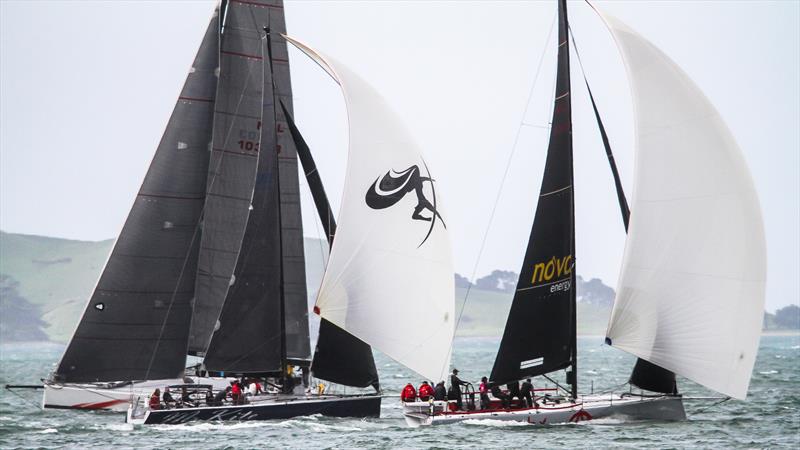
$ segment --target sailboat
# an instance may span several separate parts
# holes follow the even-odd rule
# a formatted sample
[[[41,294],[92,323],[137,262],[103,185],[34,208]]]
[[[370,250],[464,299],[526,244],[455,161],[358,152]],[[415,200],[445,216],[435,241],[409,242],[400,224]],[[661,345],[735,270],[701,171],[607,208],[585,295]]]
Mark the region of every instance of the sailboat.
[[[214,420],[239,420],[283,417],[316,413],[362,417],[380,415],[379,379],[370,346],[327,320],[322,320],[316,352],[311,356],[297,159],[300,158],[330,242],[335,234],[335,222],[309,149],[292,118],[291,88],[286,41],[268,37],[286,30],[282,2],[223,1],[213,15],[165,133],[131,211],[76,330],[53,375],[45,382],[44,407],[125,410],[134,421],[140,419],[130,406],[151,395],[155,388],[173,387],[194,393],[225,390],[233,376],[273,380],[279,391],[258,396],[263,410],[240,413],[222,406],[208,415]],[[309,396],[304,388],[310,374],[328,382],[360,388],[374,387],[373,394]],[[165,418],[154,413],[149,422],[178,423],[205,417],[192,411]],[[202,358],[201,364],[186,369],[187,354]],[[303,374],[301,383],[288,374],[296,370]]]
[[[566,0],[559,0],[557,73],[550,139],[534,222],[508,319],[489,381],[490,386],[513,385],[528,377],[543,376],[558,387],[534,394],[532,403],[501,404],[495,398],[483,409],[456,410],[454,401],[404,402],[404,416],[410,427],[444,424],[470,419],[491,419],[543,424],[575,422],[617,415],[639,420],[684,420],[686,415],[674,375],[678,374],[730,398],[745,399],[758,347],[765,296],[765,239],[759,203],[752,179],[736,142],[714,107],[684,72],[657,47],[617,19],[594,8],[606,24],[620,49],[632,88],[636,136],[635,187],[629,210],[598,108],[588,90],[615,181],[624,224],[628,233],[615,301],[604,342],[638,357],[629,383],[650,393],[628,391],[601,395],[583,395],[578,392],[576,330],[576,266],[573,180],[571,97],[569,62],[570,34]],[[565,369],[566,387],[549,376]]]
[[[403,125],[372,87],[344,65],[283,34],[278,45],[273,45],[273,31],[265,26],[262,36],[264,61],[276,61],[273,51],[290,42],[321,66],[342,89],[346,102],[350,127],[349,158],[338,228],[332,214],[308,148],[281,97],[272,63],[263,72],[275,94],[273,106],[278,126],[285,118],[287,128],[274,128],[279,150],[269,155],[262,131],[260,161],[271,159],[276,168],[284,157],[282,143],[293,143],[297,148],[331,246],[330,256],[313,311],[321,317],[320,335],[310,371],[317,378],[351,386],[379,388],[370,343],[394,359],[429,376],[438,377],[447,371],[452,341],[454,283],[448,235],[431,173]],[[254,375],[283,374],[287,363],[302,366],[303,361],[289,356],[287,315],[262,314],[258,308],[270,308],[263,296],[232,297],[230,290],[204,360],[205,370],[218,374],[227,373]],[[191,421],[264,420],[315,414],[342,417],[378,417],[380,410],[381,394],[330,395],[323,392],[306,391],[250,397],[248,403],[197,405],[171,409],[149,407],[144,396],[137,398],[128,409],[127,422],[135,424],[179,424]],[[398,312],[410,303],[424,304],[433,315],[411,323],[397,321]],[[236,268],[238,285],[248,274],[247,253],[243,250]],[[256,188],[253,204],[257,211],[260,197],[274,201],[278,190]],[[251,285],[265,278],[263,260],[255,259]],[[253,343],[254,331],[262,334],[268,325],[285,331]],[[208,386],[175,386],[193,395],[201,394]],[[419,283],[386,290],[398,279],[416,279]],[[269,343],[284,340],[278,350],[267,348]],[[259,248],[245,237],[245,249]],[[414,351],[424,344],[426,352]]]

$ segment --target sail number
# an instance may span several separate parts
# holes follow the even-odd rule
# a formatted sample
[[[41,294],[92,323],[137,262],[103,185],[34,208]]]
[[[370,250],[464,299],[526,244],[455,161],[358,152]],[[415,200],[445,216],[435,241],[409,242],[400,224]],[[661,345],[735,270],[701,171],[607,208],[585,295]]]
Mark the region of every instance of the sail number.
[[[253,151],[259,151],[259,131],[252,131],[241,129],[239,131],[239,139],[238,143],[240,150]],[[261,123],[260,120],[257,124],[257,130],[260,129]]]
[[[253,151],[258,151],[259,149],[259,143],[257,142],[252,141],[248,140],[239,140],[238,142],[240,149],[244,150]]]

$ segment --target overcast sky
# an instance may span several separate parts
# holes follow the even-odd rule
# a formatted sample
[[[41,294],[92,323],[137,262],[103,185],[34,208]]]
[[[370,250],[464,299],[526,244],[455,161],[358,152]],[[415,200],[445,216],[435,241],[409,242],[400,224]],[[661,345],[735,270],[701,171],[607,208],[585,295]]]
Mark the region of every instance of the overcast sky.
[[[289,1],[285,8],[289,33],[352,67],[380,91],[406,122],[423,149],[442,196],[454,244],[456,271],[471,278],[497,268],[518,272],[532,222],[546,148],[554,76],[555,41],[547,38],[556,11],[555,1],[529,2],[377,2]],[[1,1],[0,13],[0,227],[5,231],[92,240],[117,236],[161,136],[213,9],[213,1]],[[600,2],[601,6],[647,37],[685,69],[720,112],[742,148],[760,194],[768,241],[768,311],[800,300],[800,3],[796,1],[712,2],[638,1],[634,2]],[[613,185],[576,59],[572,57],[577,226],[577,265],[579,274],[615,286],[625,238]],[[631,192],[633,129],[631,103],[623,66],[609,33],[586,4],[569,2],[571,25],[618,160],[626,189]],[[293,50],[291,58],[296,119],[315,156],[334,208],[338,207],[345,167],[347,139],[344,106],[338,87],[312,63]],[[514,154],[481,260],[475,262],[512,148]],[[318,236],[315,214],[306,189],[304,216],[306,236]],[[539,60],[543,62],[533,90]]]

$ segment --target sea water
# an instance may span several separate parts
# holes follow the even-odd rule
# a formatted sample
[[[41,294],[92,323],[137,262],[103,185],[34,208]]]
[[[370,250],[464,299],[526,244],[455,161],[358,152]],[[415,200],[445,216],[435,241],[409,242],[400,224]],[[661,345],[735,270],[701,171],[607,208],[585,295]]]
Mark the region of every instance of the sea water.
[[[379,419],[342,419],[314,416],[272,421],[231,423],[199,423],[174,426],[133,426],[125,423],[123,414],[115,413],[40,409],[42,391],[27,390],[0,394],[0,448],[120,447],[151,448],[371,448],[611,448],[800,448],[800,335],[762,337],[747,401],[687,400],[685,406],[689,419],[683,422],[626,422],[614,418],[564,425],[538,426],[489,420],[473,420],[451,425],[410,429],[405,426],[398,397],[384,398]],[[619,350],[603,345],[601,337],[580,337],[579,342],[579,380],[581,392],[628,389],[625,383],[635,360]],[[64,349],[60,344],[0,344],[0,382],[4,384],[34,384],[51,372]],[[455,341],[454,364],[460,371],[461,378],[476,385],[482,375],[488,376],[499,342],[499,338],[460,338]],[[417,385],[422,381],[397,363],[379,354],[376,358],[384,393],[396,395],[408,381]],[[688,397],[720,397],[714,393],[684,379],[679,379],[679,389]],[[554,381],[563,382],[564,373],[555,373]],[[535,387],[547,387],[540,380]]]

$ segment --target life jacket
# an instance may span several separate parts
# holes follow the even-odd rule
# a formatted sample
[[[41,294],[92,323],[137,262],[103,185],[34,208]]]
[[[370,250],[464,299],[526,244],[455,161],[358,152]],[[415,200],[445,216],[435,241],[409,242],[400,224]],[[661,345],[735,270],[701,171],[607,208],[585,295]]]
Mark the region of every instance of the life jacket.
[[[414,387],[409,382],[404,388],[401,394],[401,400],[404,402],[412,402],[416,400],[416,391]]]
[[[419,387],[419,396],[420,400],[426,401],[429,398],[434,394],[433,388],[428,384],[424,384]]]
[[[159,409],[160,407],[160,400],[158,395],[154,394],[150,397],[149,404],[150,409]]]
[[[481,382],[479,388],[479,392],[482,394],[488,394],[488,391],[487,384],[483,382]]]

